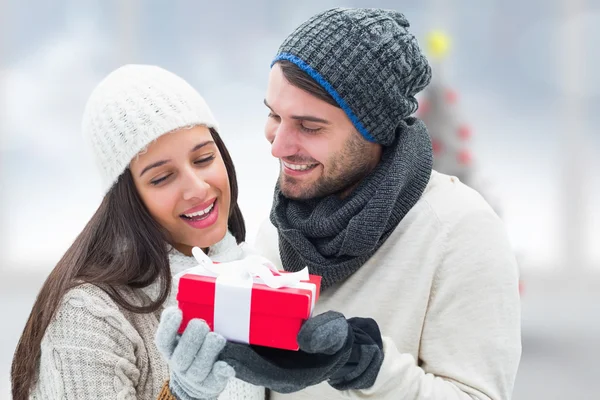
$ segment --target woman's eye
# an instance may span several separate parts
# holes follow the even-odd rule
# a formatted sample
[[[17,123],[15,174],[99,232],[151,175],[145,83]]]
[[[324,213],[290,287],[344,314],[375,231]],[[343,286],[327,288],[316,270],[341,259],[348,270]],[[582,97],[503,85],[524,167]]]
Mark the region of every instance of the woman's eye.
[[[202,158],[195,161],[194,160],[194,164],[204,164],[209,162],[215,159],[215,155],[213,154],[207,157]]]
[[[151,181],[150,182],[151,185],[156,186],[158,185],[164,181],[172,175],[170,174],[167,175],[160,178],[155,179]]]

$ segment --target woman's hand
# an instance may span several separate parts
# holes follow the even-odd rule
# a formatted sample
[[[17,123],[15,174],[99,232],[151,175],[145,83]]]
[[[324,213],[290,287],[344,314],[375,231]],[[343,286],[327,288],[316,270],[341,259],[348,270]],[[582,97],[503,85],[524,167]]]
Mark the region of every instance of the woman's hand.
[[[218,357],[227,342],[221,335],[211,332],[206,322],[200,319],[192,319],[182,334],[177,334],[182,321],[182,312],[176,307],[169,307],[163,311],[158,329],[155,338],[155,342],[159,350],[168,362],[171,371],[170,388],[172,394],[183,400],[216,399],[225,388],[228,382],[235,374],[234,369],[224,361],[218,361]]]

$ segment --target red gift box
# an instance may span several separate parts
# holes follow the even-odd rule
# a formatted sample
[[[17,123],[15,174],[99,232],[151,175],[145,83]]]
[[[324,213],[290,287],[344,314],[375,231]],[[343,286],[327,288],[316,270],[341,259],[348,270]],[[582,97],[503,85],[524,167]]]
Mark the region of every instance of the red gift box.
[[[177,300],[183,315],[183,321],[180,330],[180,334],[192,318],[204,319],[212,330],[222,334],[227,340],[289,350],[298,350],[297,335],[303,322],[310,317],[320,291],[321,277],[316,275],[308,275],[308,281],[302,281],[292,287],[273,288],[256,278],[250,283],[251,287],[239,288],[236,283],[226,278],[188,273],[180,276]],[[284,276],[286,272],[274,274]]]

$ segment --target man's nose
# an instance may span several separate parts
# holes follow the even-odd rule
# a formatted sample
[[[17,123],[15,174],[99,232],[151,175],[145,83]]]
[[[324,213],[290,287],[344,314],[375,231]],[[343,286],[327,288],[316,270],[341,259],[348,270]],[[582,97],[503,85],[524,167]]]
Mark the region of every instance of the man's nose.
[[[271,142],[271,153],[274,157],[279,158],[283,158],[291,156],[298,152],[298,145],[297,141],[296,134],[291,128],[282,123],[277,128],[274,132],[273,138]]]

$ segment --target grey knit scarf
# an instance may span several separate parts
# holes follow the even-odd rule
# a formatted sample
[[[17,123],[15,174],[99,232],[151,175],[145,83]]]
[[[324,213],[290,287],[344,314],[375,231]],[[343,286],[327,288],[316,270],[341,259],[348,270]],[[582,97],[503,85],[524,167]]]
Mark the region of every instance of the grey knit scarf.
[[[402,219],[420,198],[430,178],[432,167],[432,154],[431,143],[425,126],[422,121],[412,117],[404,120],[397,129],[395,141],[384,149],[380,163],[357,187],[350,195],[341,200],[335,193],[323,198],[304,201],[296,201],[285,198],[276,184],[274,201],[270,216],[271,221],[278,230],[280,255],[284,269],[288,271],[299,271],[307,265],[311,274],[321,275],[323,290],[345,279],[361,267],[387,239]]]

